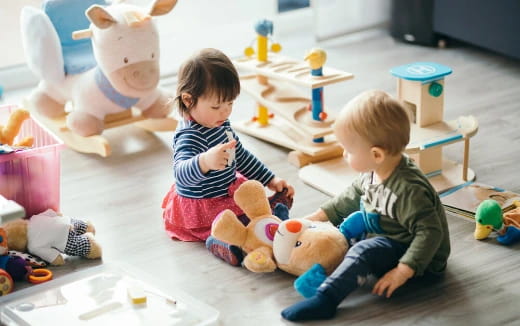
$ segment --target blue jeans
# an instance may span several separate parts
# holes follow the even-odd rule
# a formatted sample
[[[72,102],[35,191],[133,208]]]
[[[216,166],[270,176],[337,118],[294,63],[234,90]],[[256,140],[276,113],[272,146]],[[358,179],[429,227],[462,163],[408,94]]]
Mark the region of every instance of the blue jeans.
[[[379,236],[357,242],[347,253],[341,264],[335,270],[322,284],[316,291],[325,295],[335,301],[338,305],[346,296],[359,287],[358,278],[365,278],[370,274],[380,277],[390,270],[397,266],[399,260],[408,248],[408,244],[404,244],[387,238]]]

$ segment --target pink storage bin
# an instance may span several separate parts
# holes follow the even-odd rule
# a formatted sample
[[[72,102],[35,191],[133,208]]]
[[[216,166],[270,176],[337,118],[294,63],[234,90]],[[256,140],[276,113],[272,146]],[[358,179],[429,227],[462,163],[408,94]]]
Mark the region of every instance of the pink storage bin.
[[[6,198],[14,201],[24,207],[28,218],[49,208],[59,211],[60,197],[60,152],[64,145],[63,142],[32,117],[24,121],[15,142],[27,136],[34,136],[34,145],[32,149],[6,154],[0,154],[0,194]],[[18,108],[14,105],[0,106],[0,125],[5,125],[11,112]]]

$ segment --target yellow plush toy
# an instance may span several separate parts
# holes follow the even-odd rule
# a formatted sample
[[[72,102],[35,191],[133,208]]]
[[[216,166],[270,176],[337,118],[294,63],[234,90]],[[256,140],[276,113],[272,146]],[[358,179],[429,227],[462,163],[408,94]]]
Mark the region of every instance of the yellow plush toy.
[[[264,188],[258,181],[249,180],[242,184],[235,193],[234,198],[237,204],[251,220],[247,226],[243,225],[232,211],[228,210],[224,211],[212,226],[212,235],[216,238],[227,243],[241,247],[247,254],[243,262],[244,266],[249,270],[255,272],[271,272],[278,268],[296,276],[303,274],[315,264],[320,264],[329,274],[339,265],[348,249],[348,243],[345,237],[338,229],[328,222],[316,222],[303,219],[288,219],[284,221],[272,214]]]
[[[14,139],[18,134],[20,130],[22,123],[30,117],[29,111],[22,109],[15,109],[11,114],[5,126],[0,126],[0,144],[13,145]],[[32,136],[28,136],[23,139],[15,144],[13,146],[32,146],[34,140]]]
[[[215,221],[212,226],[211,235],[220,240],[239,247],[247,254],[243,262],[245,267],[251,271],[256,272],[273,272],[277,267],[273,257],[272,246],[274,235],[281,221],[278,217],[272,215],[270,206],[263,186],[260,182],[252,180],[248,180],[241,185],[234,194],[234,199],[237,204],[244,212],[250,220],[249,224],[245,227],[242,223],[231,210],[225,210]]]

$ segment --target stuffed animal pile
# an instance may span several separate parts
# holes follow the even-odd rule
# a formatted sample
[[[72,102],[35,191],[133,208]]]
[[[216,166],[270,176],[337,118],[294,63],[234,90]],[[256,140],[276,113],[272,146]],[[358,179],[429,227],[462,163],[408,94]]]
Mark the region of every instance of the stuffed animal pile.
[[[78,256],[93,259],[100,258],[102,254],[102,250],[100,245],[94,237],[95,229],[91,222],[86,222],[61,215],[49,209],[49,210],[33,216],[29,219],[18,219],[5,223],[2,227],[7,232],[8,249],[23,252],[28,252],[41,258],[52,265],[62,265],[65,263],[62,253],[72,256]]]

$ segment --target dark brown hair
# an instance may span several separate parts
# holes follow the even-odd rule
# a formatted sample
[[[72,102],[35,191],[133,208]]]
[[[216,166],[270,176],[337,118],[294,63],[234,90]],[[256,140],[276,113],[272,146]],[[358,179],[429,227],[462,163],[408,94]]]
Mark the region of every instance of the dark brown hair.
[[[186,116],[194,105],[196,105],[199,98],[203,97],[217,96],[219,102],[233,101],[239,95],[240,91],[240,83],[238,74],[233,64],[227,56],[219,50],[210,48],[206,48],[198,52],[185,61],[180,68],[178,75],[178,80],[177,91],[175,100],[178,106],[178,111],[181,116]],[[191,107],[187,107],[183,102],[181,96],[184,92],[191,95],[192,99]]]

